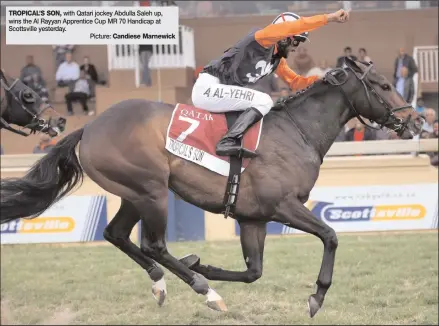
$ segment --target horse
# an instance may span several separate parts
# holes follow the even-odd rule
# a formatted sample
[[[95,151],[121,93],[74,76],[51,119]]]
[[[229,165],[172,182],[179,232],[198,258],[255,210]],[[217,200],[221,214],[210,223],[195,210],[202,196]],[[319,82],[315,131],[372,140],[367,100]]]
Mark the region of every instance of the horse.
[[[3,91],[0,121],[0,129],[5,129],[22,136],[26,137],[37,132],[42,132],[47,134],[51,137],[55,137],[62,133],[65,129],[66,123],[66,119],[58,115],[50,105],[43,102],[40,96],[18,79],[14,79],[6,75],[4,71],[0,69],[0,78],[1,86]],[[29,129],[29,132],[14,128],[12,124]],[[42,116],[49,115],[48,119]]]
[[[111,106],[91,123],[65,137],[46,155],[37,162],[23,178],[1,180],[1,223],[28,216],[36,217],[80,184],[85,173],[105,190],[121,198],[121,207],[104,231],[104,238],[126,254],[146,271],[153,282],[152,290],[158,304],[162,305],[167,293],[163,270],[157,263],[168,269],[186,283],[197,293],[206,296],[207,307],[220,311],[227,311],[224,299],[209,285],[208,280],[251,283],[260,278],[262,274],[266,224],[272,220],[318,237],[323,242],[324,252],[316,292],[308,298],[309,313],[312,318],[322,306],[327,292],[331,285],[338,239],[334,230],[321,220],[317,218],[304,206],[318,177],[323,158],[346,122],[357,116],[363,124],[363,117],[395,131],[403,139],[410,139],[421,132],[422,120],[385,77],[377,72],[372,63],[364,63],[346,59],[345,66],[331,71],[306,89],[277,103],[264,119],[257,157],[252,159],[242,176],[239,198],[233,218],[239,223],[242,250],[247,270],[233,271],[201,264],[199,256],[191,254],[179,259],[173,256],[167,249],[166,241],[168,188],[187,202],[212,213],[220,213],[224,209],[222,195],[228,179],[165,151],[166,132],[175,105],[137,99],[125,100]],[[132,228],[141,220],[141,235],[140,248],[129,239]],[[78,156],[74,149],[80,143]]]

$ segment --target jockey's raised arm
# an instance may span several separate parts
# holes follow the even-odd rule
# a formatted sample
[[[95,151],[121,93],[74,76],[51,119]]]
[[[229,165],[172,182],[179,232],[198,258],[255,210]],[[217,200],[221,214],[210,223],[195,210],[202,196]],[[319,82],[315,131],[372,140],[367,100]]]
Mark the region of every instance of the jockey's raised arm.
[[[317,29],[319,27],[326,25],[328,22],[328,15],[326,14],[309,17],[302,17],[297,20],[293,21],[287,21],[275,24],[269,25],[263,29],[256,32],[255,37],[256,41],[261,45],[265,47],[270,47],[274,45],[278,42],[287,38]]]
[[[216,146],[216,154],[220,156],[230,156],[253,157],[257,154],[240,147],[238,141],[250,127],[263,118],[272,109],[273,101],[269,94],[250,89],[248,86],[255,83],[260,79],[275,72],[295,91],[306,87],[315,81],[317,77],[306,78],[296,74],[289,68],[285,59],[303,42],[308,41],[308,32],[325,25],[329,22],[347,22],[350,13],[342,10],[329,14],[323,14],[310,17],[301,17],[295,13],[287,12],[278,15],[269,26],[247,34],[233,46],[226,50],[219,59],[212,61],[203,68],[193,88],[192,95],[192,101],[195,106],[213,112],[244,111]]]

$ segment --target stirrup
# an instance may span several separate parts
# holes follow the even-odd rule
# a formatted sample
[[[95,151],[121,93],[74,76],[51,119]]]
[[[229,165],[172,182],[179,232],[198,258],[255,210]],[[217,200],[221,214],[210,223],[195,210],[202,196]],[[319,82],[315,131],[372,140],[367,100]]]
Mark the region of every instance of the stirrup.
[[[258,156],[258,154],[254,151],[249,150],[243,147],[241,147],[238,158],[239,157],[242,158],[253,158]]]
[[[259,155],[254,151],[249,150],[245,148],[241,145],[236,144],[232,145],[228,148],[219,148],[221,149],[216,148],[216,154],[220,156],[234,156],[240,158],[253,158]]]

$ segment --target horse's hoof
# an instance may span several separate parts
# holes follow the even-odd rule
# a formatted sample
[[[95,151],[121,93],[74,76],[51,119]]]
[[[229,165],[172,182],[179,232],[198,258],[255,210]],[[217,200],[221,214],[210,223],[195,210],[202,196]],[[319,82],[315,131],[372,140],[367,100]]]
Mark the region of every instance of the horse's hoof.
[[[193,254],[188,254],[180,259],[180,263],[181,262],[187,267],[190,269],[191,269],[194,267],[199,265],[200,263],[200,259],[197,255]]]
[[[312,294],[309,298],[308,303],[308,309],[310,317],[313,318],[317,312],[318,312],[321,307],[320,305],[314,297]]]
[[[216,311],[224,312],[228,311],[227,306],[226,306],[224,301],[221,296],[218,295],[214,290],[210,288],[207,294],[206,293],[207,299],[206,303],[209,308]]]
[[[162,290],[160,291],[158,291],[153,289],[153,295],[156,300],[158,305],[161,306],[162,306],[165,300],[166,296],[166,292]]]
[[[152,288],[152,292],[153,296],[157,302],[159,306],[162,306],[165,300],[167,292],[166,288],[166,284],[163,277],[159,281],[155,282],[153,282]]]

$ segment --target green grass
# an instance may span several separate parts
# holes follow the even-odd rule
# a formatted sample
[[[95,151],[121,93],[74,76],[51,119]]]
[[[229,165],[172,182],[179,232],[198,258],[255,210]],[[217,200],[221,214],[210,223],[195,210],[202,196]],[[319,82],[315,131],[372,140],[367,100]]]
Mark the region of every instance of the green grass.
[[[214,282],[209,283],[224,298],[229,310],[225,313],[211,312],[204,303],[205,299],[166,270],[168,296],[163,307],[158,307],[151,293],[151,281],[144,271],[117,249],[111,246],[82,246],[60,247],[41,245],[3,246],[1,250],[1,279],[2,317],[6,322],[18,324],[36,324],[49,323],[49,317],[53,317],[52,323],[89,324],[330,324],[438,324],[438,233],[412,234],[340,235],[332,288],[328,291],[323,309],[312,319],[308,317],[306,304],[309,294],[313,293],[322,258],[322,243],[312,236],[291,236],[267,239],[264,260],[264,272],[262,278],[253,284]],[[239,241],[209,243],[199,242],[169,244],[170,250],[177,258],[189,253],[198,253],[203,263],[225,268],[239,270],[244,268]]]

